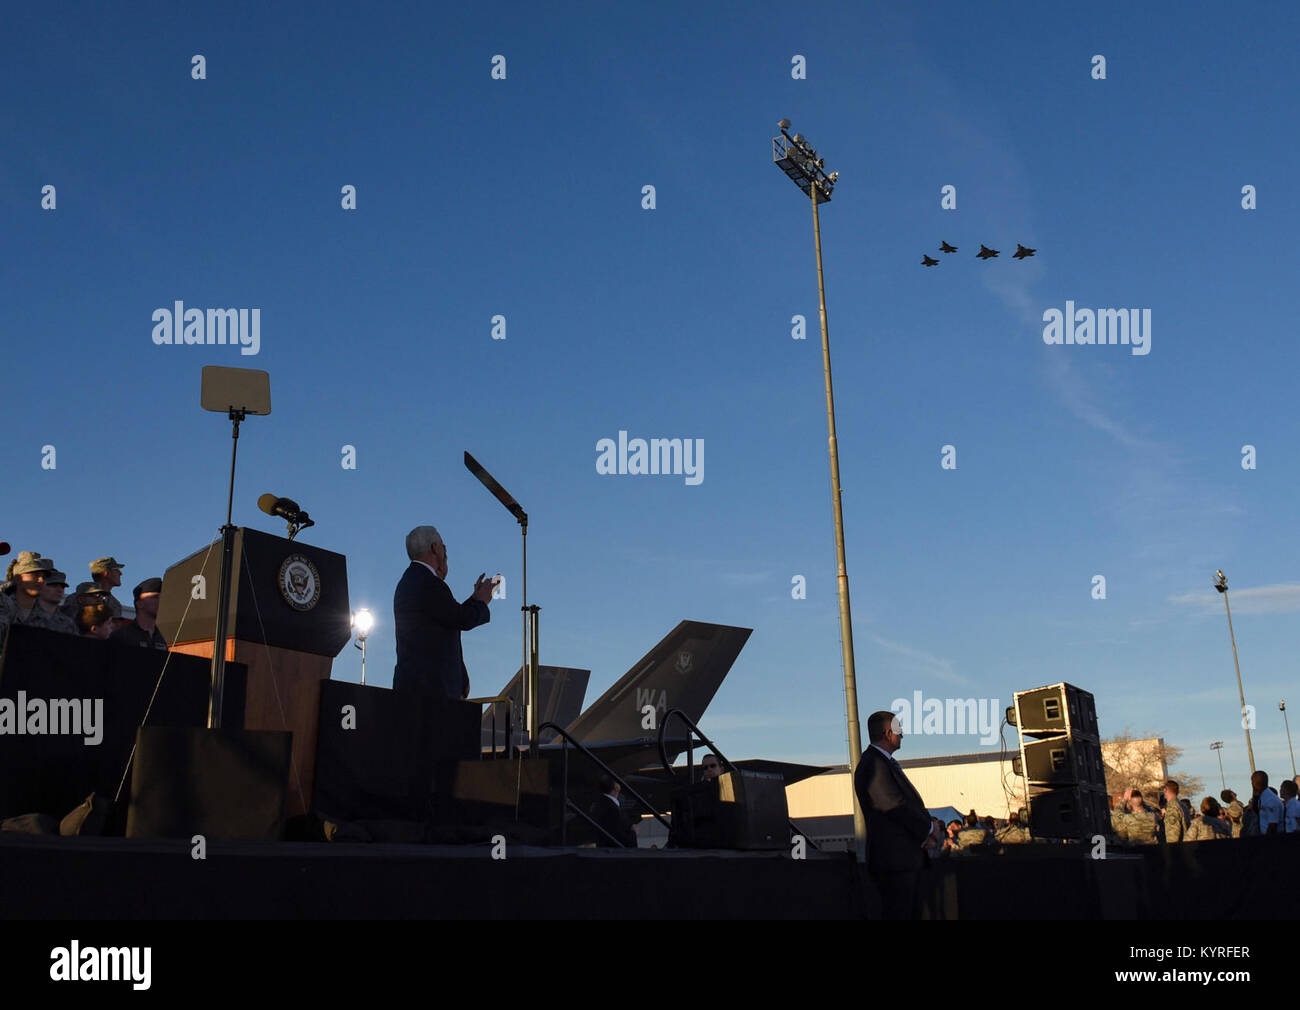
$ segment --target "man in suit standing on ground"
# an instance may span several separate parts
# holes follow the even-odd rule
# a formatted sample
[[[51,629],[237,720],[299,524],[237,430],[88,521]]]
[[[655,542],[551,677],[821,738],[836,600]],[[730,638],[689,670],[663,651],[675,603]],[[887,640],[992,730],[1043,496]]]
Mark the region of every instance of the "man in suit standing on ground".
[[[869,717],[867,726],[870,744],[864,752],[855,773],[855,790],[866,821],[868,870],[880,891],[885,919],[913,919],[919,917],[921,875],[929,862],[928,850],[934,847],[933,823],[921,797],[909,781],[893,755],[902,744],[901,724],[893,711],[877,711]]]
[[[394,596],[395,635],[397,658],[393,681],[394,689],[409,695],[436,700],[459,700],[469,697],[469,680],[462,653],[460,634],[490,621],[489,603],[496,581],[479,575],[472,596],[458,604],[444,580],[447,574],[447,551],[438,531],[433,526],[419,526],[406,536],[406,549],[411,562],[397,585]]]
[[[597,796],[589,811],[591,817],[607,834],[627,848],[637,848],[637,837],[628,817],[619,800],[620,786],[608,773],[602,773],[597,783],[601,795]],[[597,833],[596,844],[599,847],[609,847],[615,845],[607,836]]]

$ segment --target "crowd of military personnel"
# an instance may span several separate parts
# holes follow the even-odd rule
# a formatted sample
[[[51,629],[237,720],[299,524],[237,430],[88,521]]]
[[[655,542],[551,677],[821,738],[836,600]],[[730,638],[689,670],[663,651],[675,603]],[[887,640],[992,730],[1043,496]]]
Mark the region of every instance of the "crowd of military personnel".
[[[934,819],[945,832],[941,853],[953,854],[1001,845],[1026,843],[1032,840],[1026,811],[1022,809],[1013,813],[1003,822],[990,816],[979,817],[973,809],[961,819],[954,818],[945,827],[940,820]]]
[[[4,646],[10,626],[22,625],[136,646],[166,649],[168,645],[156,625],[162,580],[158,578],[145,579],[133,589],[135,616],[126,618],[121,604],[112,593],[121,583],[122,564],[112,557],[101,557],[89,563],[91,580],[77,584],[75,595],[65,601],[68,586],[67,575],[56,567],[53,560],[34,551],[22,551],[9,563],[0,592],[0,650]]]
[[[1150,803],[1138,789],[1129,789],[1114,798],[1111,818],[1113,831],[1121,841],[1131,844],[1161,844],[1293,833],[1300,829],[1300,787],[1296,779],[1284,780],[1278,789],[1272,788],[1266,771],[1256,770],[1251,777],[1252,797],[1244,805],[1233,790],[1224,788],[1218,801],[1208,795],[1201,800],[1199,815],[1180,794],[1180,784],[1172,779],[1165,783],[1157,803]]]
[[[1261,770],[1252,774],[1252,798],[1244,805],[1232,790],[1223,789],[1219,801],[1209,796],[1203,797],[1198,814],[1180,794],[1181,788],[1176,780],[1167,780],[1156,803],[1149,802],[1140,790],[1131,788],[1114,797],[1111,823],[1114,835],[1122,843],[1138,845],[1174,843],[1292,833],[1300,830],[1300,776],[1282,782],[1277,790],[1270,786],[1267,773]],[[943,854],[989,851],[997,846],[1033,842],[1026,811],[1022,808],[1003,822],[990,816],[979,817],[974,810],[944,826],[938,819],[934,819],[944,831]]]

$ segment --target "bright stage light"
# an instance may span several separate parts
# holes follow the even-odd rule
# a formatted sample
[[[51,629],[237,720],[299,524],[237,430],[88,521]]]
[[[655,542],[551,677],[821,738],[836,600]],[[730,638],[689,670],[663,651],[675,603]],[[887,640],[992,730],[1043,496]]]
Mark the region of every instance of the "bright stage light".
[[[364,640],[374,625],[374,615],[367,609],[362,609],[353,614],[352,624],[360,638]]]

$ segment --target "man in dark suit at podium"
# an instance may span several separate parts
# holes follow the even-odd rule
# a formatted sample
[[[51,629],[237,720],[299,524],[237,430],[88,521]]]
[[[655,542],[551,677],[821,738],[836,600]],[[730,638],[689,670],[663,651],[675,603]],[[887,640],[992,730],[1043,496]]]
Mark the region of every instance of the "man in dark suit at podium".
[[[929,861],[928,850],[935,845],[933,822],[920,795],[907,778],[893,754],[901,746],[903,735],[895,712],[879,711],[868,718],[869,745],[862,755],[855,773],[855,790],[866,821],[868,870],[880,891],[885,919],[913,919],[919,917],[921,875]]]
[[[436,700],[460,700],[469,696],[469,680],[462,653],[460,634],[490,621],[489,603],[496,581],[479,576],[473,594],[461,604],[456,601],[444,580],[447,573],[447,550],[436,528],[422,525],[411,531],[406,538],[406,547],[411,563],[397,585],[394,596],[394,611],[397,660],[393,680],[394,690]]]

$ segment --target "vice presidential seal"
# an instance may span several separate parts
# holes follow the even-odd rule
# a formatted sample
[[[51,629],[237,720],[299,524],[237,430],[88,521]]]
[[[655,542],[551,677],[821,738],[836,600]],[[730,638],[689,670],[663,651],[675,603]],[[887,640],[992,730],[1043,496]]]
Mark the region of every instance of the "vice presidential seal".
[[[300,554],[292,554],[285,558],[279,569],[278,583],[283,599],[297,611],[309,611],[317,605],[321,592],[319,572],[312,561]]]

